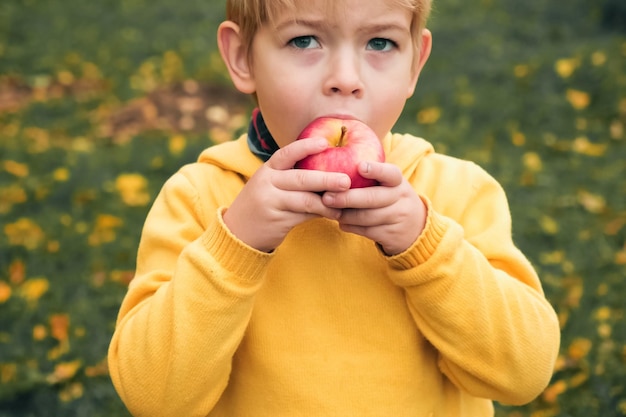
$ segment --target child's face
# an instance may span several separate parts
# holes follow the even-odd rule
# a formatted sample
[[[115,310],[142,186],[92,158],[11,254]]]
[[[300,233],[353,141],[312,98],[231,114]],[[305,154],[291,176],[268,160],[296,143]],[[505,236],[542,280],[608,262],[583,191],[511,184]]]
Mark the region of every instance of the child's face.
[[[395,5],[389,0],[368,1],[350,0],[331,2],[331,6],[324,0],[311,0],[300,4],[297,11],[280,14],[274,25],[265,25],[260,28],[253,41],[250,61],[251,85],[256,94],[263,117],[278,145],[282,147],[294,141],[303,128],[314,119],[321,116],[333,116],[358,119],[368,124],[381,139],[395,124],[407,99],[413,94],[419,73],[428,55],[430,44],[429,32],[424,32],[420,57],[414,57],[414,42],[420,41],[411,37],[412,13]]]

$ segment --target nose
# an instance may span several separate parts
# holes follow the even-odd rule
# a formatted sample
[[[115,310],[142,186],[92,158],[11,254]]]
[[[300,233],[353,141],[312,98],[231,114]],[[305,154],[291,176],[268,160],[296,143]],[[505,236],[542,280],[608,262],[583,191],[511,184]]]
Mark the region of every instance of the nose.
[[[352,96],[359,98],[363,96],[364,89],[359,58],[354,52],[343,49],[331,54],[327,68],[327,75],[324,84],[324,90],[327,95]]]

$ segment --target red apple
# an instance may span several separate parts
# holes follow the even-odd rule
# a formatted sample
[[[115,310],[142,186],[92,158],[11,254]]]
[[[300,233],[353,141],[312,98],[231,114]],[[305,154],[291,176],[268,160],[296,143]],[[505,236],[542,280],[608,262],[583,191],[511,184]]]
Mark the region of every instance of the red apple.
[[[321,117],[311,122],[300,134],[297,139],[320,137],[325,137],[331,146],[327,149],[320,153],[307,156],[296,164],[294,168],[345,173],[351,178],[351,188],[360,188],[372,186],[379,184],[376,180],[364,178],[358,172],[358,164],[362,161],[369,161],[384,162],[385,158],[383,147],[379,139],[372,129],[362,122],[354,119],[341,119],[330,117]]]

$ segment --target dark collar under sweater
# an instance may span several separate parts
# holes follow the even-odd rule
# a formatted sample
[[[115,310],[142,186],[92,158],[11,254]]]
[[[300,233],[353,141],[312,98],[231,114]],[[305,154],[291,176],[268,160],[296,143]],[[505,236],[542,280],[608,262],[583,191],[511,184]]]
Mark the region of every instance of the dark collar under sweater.
[[[274,140],[265,123],[259,109],[255,108],[252,113],[251,119],[248,130],[248,145],[252,153],[265,162],[270,158],[275,151],[279,149],[279,147]]]

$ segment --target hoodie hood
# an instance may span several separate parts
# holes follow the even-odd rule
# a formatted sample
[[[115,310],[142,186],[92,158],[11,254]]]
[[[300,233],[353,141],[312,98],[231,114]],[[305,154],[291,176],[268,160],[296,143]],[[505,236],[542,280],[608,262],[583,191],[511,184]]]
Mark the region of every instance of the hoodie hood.
[[[395,134],[389,133],[383,141],[383,145],[386,161],[399,167],[404,177],[407,178],[417,169],[422,159],[426,156],[434,153],[433,145],[421,138],[406,134]]]
[[[262,166],[263,161],[253,154],[249,148],[247,140],[247,134],[245,134],[233,141],[222,143],[211,147],[203,151],[198,158],[198,162],[211,164],[228,171],[232,171],[248,179]]]
[[[262,166],[263,162],[250,151],[247,141],[247,135],[244,134],[236,140],[212,146],[201,153],[197,162],[212,164],[225,170],[232,171],[248,179]],[[383,140],[383,145],[386,161],[399,167],[406,178],[416,170],[422,158],[435,152],[433,146],[425,140],[411,135],[389,134]]]

